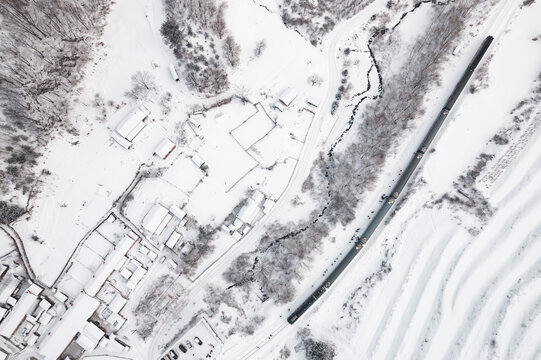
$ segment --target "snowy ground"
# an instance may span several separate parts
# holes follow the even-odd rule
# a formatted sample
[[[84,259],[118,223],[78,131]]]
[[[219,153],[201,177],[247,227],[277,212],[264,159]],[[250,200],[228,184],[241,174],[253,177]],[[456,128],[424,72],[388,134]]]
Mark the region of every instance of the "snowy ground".
[[[441,86],[430,92],[425,114],[414,122],[414,128],[389,157],[381,176],[358,210],[354,224],[334,229],[299,284],[294,302],[279,306],[270,301],[261,303],[256,290],[243,296],[241,304],[221,303],[222,320],[218,313],[207,321],[223,342],[213,349],[215,359],[279,359],[284,344],[292,351],[291,359],[304,359],[303,351],[295,352],[297,330],[309,326],[315,338],[335,343],[338,359],[454,358],[541,358],[541,280],[541,229],[538,223],[541,173],[541,107],[535,102],[527,120],[510,133],[508,144],[497,145],[489,140],[513,121],[512,109],[529,96],[540,73],[541,43],[541,3],[519,9],[519,1],[502,1],[483,27],[469,30],[458,53],[448,62]],[[76,296],[120,235],[130,229],[96,228],[142,168],[154,170],[151,177],[143,178],[130,193],[124,213],[136,229],[154,203],[182,206],[200,224],[218,227],[250,190],[258,189],[278,202],[239,242],[220,229],[212,253],[200,261],[191,278],[179,277],[166,262],[151,269],[125,309],[132,309],[165,274],[172,282],[154,300],[164,311],[152,338],[144,343],[134,333],[138,325],[133,313],[120,335],[130,344],[133,359],[155,359],[180,341],[190,340],[201,357],[210,352],[214,334],[202,325],[185,332],[195,314],[203,318],[208,285],[226,286],[221,274],[239,254],[253,249],[270,223],[304,218],[314,204],[305,196],[297,199],[301,207],[291,205],[320,150],[326,151],[344,131],[360,95],[371,82],[367,97],[377,94],[378,78],[366,44],[371,14],[386,7],[386,1],[377,1],[351,19],[337,25],[319,47],[313,47],[294,30],[285,28],[277,13],[276,2],[230,1],[226,13],[228,25],[242,49],[240,65],[231,75],[232,89],[223,97],[241,93],[252,102],[244,104],[238,99],[195,116],[191,112],[193,105],[210,104],[216,99],[199,98],[171,79],[166,66],[176,61],[162,40],[158,29],[164,18],[161,0],[118,0],[111,10],[102,43],[82,85],[74,112],[74,124],[81,135],[55,138],[39,166],[52,172],[39,195],[31,201],[32,212],[12,225],[23,240],[32,268],[43,283],[52,285],[64,268],[67,272],[59,285],[68,295]],[[309,294],[350,246],[355,229],[363,226],[424,135],[438,109],[485,35],[495,35],[486,83],[473,94],[464,93],[416,177],[407,200],[327,294],[292,327],[285,318]],[[143,132],[136,138],[133,150],[124,150],[110,138],[111,130],[140,103],[124,96],[136,71],[150,71],[160,86],[146,103],[152,113]],[[441,199],[444,193],[466,201],[455,185],[460,176],[474,167],[481,152],[494,155],[473,183],[495,211],[488,219],[477,217],[471,209]],[[404,39],[413,39],[422,28],[430,5],[423,5],[402,22],[399,29]],[[347,61],[351,85],[335,116],[329,113]],[[166,137],[178,144],[166,161],[152,155],[157,144]],[[280,93],[290,86],[299,93],[291,105],[282,111],[275,108]],[[0,256],[16,248],[0,230]],[[253,48],[263,38],[267,45],[261,57],[254,57]],[[317,73],[323,84],[311,85],[307,78]],[[204,343],[204,351],[191,340],[198,335]],[[172,93],[165,112],[162,95]],[[106,104],[93,105],[98,92]],[[354,139],[346,136],[337,151]],[[200,157],[206,165],[195,165],[194,157]],[[397,50],[396,58],[408,50],[406,46]],[[345,47],[352,50],[350,57],[343,57]],[[74,251],[72,268],[65,268]],[[79,247],[81,240],[91,232],[91,236]]]
[[[512,16],[510,25],[493,35],[500,35],[491,51],[494,55],[489,65],[489,88],[465,96],[435,146],[437,151],[429,155],[420,175],[427,183],[419,185],[387,226],[367,248],[328,295],[293,328],[308,326],[316,338],[332,341],[336,346],[339,359],[363,358],[386,359],[404,358],[487,359],[495,358],[532,359],[541,357],[541,343],[536,335],[541,328],[540,291],[539,276],[541,272],[539,214],[539,175],[540,133],[538,129],[540,114],[539,102],[535,105],[529,118],[512,137],[507,145],[496,145],[488,140],[512,122],[511,110],[522,100],[528,100],[541,69],[538,61],[541,51],[537,38],[541,29],[532,25],[541,12],[540,3],[515,12],[508,2],[502,10],[502,15]],[[475,183],[496,210],[494,215],[485,223],[473,215],[473,211],[449,205],[426,206],[446,192],[456,192],[452,183],[475,164],[477,156],[483,152],[495,155]],[[297,341],[288,340],[294,330],[280,332],[266,348],[277,357],[280,344],[288,342],[291,350]],[[291,358],[303,358],[302,352]],[[254,357],[263,359],[270,355],[262,355]]]

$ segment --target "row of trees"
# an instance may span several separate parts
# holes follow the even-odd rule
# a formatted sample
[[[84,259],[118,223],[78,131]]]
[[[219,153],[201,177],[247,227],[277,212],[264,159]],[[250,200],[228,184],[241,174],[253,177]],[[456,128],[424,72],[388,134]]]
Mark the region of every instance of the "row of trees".
[[[306,36],[314,46],[320,43],[323,36],[332,30],[338,21],[351,17],[375,0],[322,0],[316,1],[294,0],[284,0],[281,9],[281,14],[282,20],[286,26],[294,28]]]
[[[453,46],[464,29],[476,4],[465,0],[461,0],[444,7],[435,7],[426,32],[415,41],[408,56],[397,73],[382,73],[384,88],[382,96],[366,108],[359,116],[354,140],[342,152],[322,153],[315,162],[310,175],[303,185],[303,190],[309,192],[323,210],[312,212],[310,219],[298,223],[276,224],[269,228],[267,234],[260,241],[258,248],[252,253],[241,255],[224,275],[227,281],[238,284],[248,281],[257,281],[268,295],[278,303],[290,301],[294,295],[293,282],[302,278],[304,269],[308,266],[311,258],[331,229],[338,224],[345,226],[354,220],[357,207],[366,192],[371,190],[383,168],[387,155],[391,153],[414,119],[423,114],[423,101],[428,90],[439,83],[442,67]],[[374,37],[373,45],[375,54],[388,52],[390,47],[400,46],[396,42],[388,41],[392,33],[373,29]]]
[[[240,62],[240,47],[229,33],[227,29],[224,13],[227,7],[226,3],[216,4],[214,0],[185,0],[179,1],[165,0],[167,18],[161,27],[161,33],[165,41],[173,51],[183,69],[182,74],[188,87],[201,93],[211,95],[218,94],[228,89],[229,85],[228,74],[228,68],[235,68]]]
[[[0,160],[8,165],[3,170],[0,165],[0,186],[2,193],[7,194],[14,188],[26,194],[34,180],[33,167],[42,147],[47,143],[53,130],[66,123],[71,103],[71,94],[83,75],[82,68],[90,58],[93,42],[100,35],[105,23],[105,17],[109,10],[110,0],[35,0],[31,1],[3,0],[0,4],[0,21],[2,25],[0,38]]]

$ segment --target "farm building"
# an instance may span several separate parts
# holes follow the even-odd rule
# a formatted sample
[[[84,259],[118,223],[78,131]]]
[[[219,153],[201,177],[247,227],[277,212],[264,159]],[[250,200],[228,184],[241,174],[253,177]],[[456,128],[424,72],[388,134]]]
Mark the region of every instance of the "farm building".
[[[286,107],[290,106],[290,105],[297,96],[297,92],[293,89],[292,88],[288,88],[283,91],[279,97],[279,101]]]
[[[50,331],[51,335],[43,337],[38,349],[40,354],[42,354],[45,360],[57,360],[64,350],[70,343],[75,336],[86,324],[88,319],[100,305],[100,301],[82,292],[82,294],[76,298],[73,304],[62,317],[62,321],[57,321]]]
[[[146,123],[143,121],[150,115],[150,111],[143,105],[141,105],[133,112],[119,123],[113,133],[112,137],[122,146],[126,148],[132,148],[132,142],[139,133],[146,127]]]
[[[30,281],[29,284],[19,299],[13,305],[13,307],[0,324],[0,335],[9,339],[21,324],[30,311],[35,305],[39,295],[42,291],[42,288]]]
[[[166,208],[160,204],[155,204],[146,215],[143,220],[142,227],[148,231],[152,234],[160,235],[172,218],[172,216]]]
[[[171,140],[167,139],[163,139],[157,147],[154,152],[154,154],[165,160],[174,150],[176,148],[176,144],[171,141]]]
[[[112,252],[109,253],[105,259],[103,265],[99,267],[92,277],[90,281],[85,287],[85,292],[92,296],[96,295],[112,272],[119,269],[121,265],[120,263],[135,242],[134,240],[126,236],[122,238],[122,239]]]

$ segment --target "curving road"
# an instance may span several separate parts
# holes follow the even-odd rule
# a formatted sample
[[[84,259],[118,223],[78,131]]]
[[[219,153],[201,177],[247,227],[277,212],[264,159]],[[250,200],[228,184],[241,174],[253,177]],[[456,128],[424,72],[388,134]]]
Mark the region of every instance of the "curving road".
[[[366,7],[361,13],[340,24],[323,40],[322,51],[327,64],[326,73],[322,74],[326,84],[325,96],[316,111],[296,166],[283,194],[269,213],[261,219],[247,235],[234,245],[215,262],[186,290],[189,298],[202,294],[207,285],[217,278],[221,278],[222,274],[235,258],[244,252],[251,251],[266,231],[266,227],[276,221],[278,215],[289,207],[291,198],[301,186],[311,168],[312,160],[319,150],[319,143],[326,137],[321,132],[322,125],[329,113],[336,91],[340,84],[340,70],[337,63],[337,47],[340,40],[353,33],[358,29],[359,24],[369,19],[370,7]],[[167,324],[163,324],[156,333],[151,344],[149,358],[153,359],[158,358],[162,350],[158,348],[158,342],[163,338],[164,332],[168,330]]]
[[[318,108],[311,125],[297,165],[283,195],[277,202],[272,211],[257,224],[248,235],[235,244],[219,259],[208,268],[187,290],[189,298],[200,297],[207,285],[215,279],[219,279],[224,270],[240,253],[252,250],[258,240],[264,234],[266,225],[273,223],[277,219],[277,215],[289,206],[289,199],[301,185],[311,167],[311,160],[318,150],[319,142],[325,137],[320,131],[333,101],[335,92],[339,84],[339,70],[337,64],[337,45],[339,40],[358,30],[358,26],[365,20],[368,20],[371,8],[377,5],[377,1],[347,21],[338,25],[324,40],[322,51],[326,59],[327,64],[326,83],[327,87],[325,97]],[[272,340],[276,340],[276,336],[286,328],[285,313],[284,318],[278,317],[257,331],[248,344],[239,344],[226,347],[223,354],[223,359],[248,359],[257,353],[259,349]],[[488,26],[492,33],[500,33],[501,27],[508,23],[511,5],[505,1],[498,14]],[[163,324],[158,330],[152,341],[149,350],[149,358],[158,358],[161,350],[158,346],[159,339],[163,338],[168,328],[167,324]]]

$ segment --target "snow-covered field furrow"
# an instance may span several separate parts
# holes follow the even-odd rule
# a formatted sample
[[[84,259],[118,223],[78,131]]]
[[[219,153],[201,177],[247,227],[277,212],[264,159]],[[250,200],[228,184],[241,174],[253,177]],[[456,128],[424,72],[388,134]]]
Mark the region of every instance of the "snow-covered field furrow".
[[[423,170],[423,177],[428,171],[427,186],[419,188],[361,256],[336,287],[334,293],[339,299],[314,311],[309,322],[310,329],[330,326],[326,321],[335,313],[332,333],[315,330],[315,334],[337,343],[340,359],[350,359],[352,354],[369,359],[535,359],[541,357],[541,340],[538,335],[541,330],[541,228],[538,215],[541,211],[541,151],[538,106],[509,140],[509,144],[497,146],[487,141],[500,126],[507,126],[513,119],[509,112],[521,98],[527,99],[533,79],[530,75],[539,73],[539,66],[525,61],[523,70],[515,75],[521,82],[500,84],[493,79],[502,77],[501,67],[510,60],[517,41],[534,36],[526,30],[524,24],[541,6],[515,13],[516,3],[506,2],[501,13],[503,18],[514,18],[512,27],[499,26],[494,57],[490,64],[491,83],[489,91],[465,98],[437,149],[437,153],[428,160],[429,168]],[[475,218],[475,210],[453,205],[427,208],[424,204],[440,197],[442,193],[456,194],[456,189],[442,183],[452,184],[459,173],[465,174],[481,152],[495,155],[480,175],[478,185],[495,212],[486,222]],[[474,109],[485,106],[484,102],[502,98],[511,91],[513,95],[490,120],[500,124],[486,129],[471,131],[474,121],[489,121],[487,115]],[[489,185],[481,180],[485,174],[492,173],[510,148],[514,149],[513,158]],[[477,142],[479,146],[463,160],[456,145],[465,134],[471,137],[468,142]],[[374,279],[375,271],[365,262],[376,263],[387,262],[392,271]],[[457,170],[450,178],[450,173],[436,173],[433,165],[442,161]],[[385,249],[393,253],[391,257],[385,256]]]
[[[378,349],[386,354],[383,358],[390,359],[394,359],[400,354],[399,346],[404,343],[404,338],[393,336],[397,333],[406,333],[411,326],[413,317],[419,309],[419,298],[425,291],[433,273],[438,264],[444,250],[448,244],[449,234],[445,233],[440,239],[437,235],[426,240],[436,239],[435,244],[425,244],[427,250],[422,252],[419,256],[419,263],[426,259],[426,261],[423,265],[419,264],[416,272],[412,272],[408,277],[408,282],[413,282],[411,288],[405,295],[406,299],[399,299],[396,313],[401,315],[392,319],[397,322],[396,326],[388,330],[388,335],[391,345]],[[414,281],[419,276],[420,281]],[[429,274],[429,276],[422,276],[425,274]],[[431,250],[429,246],[434,246]],[[402,307],[400,303],[404,303]]]
[[[510,346],[506,342],[500,343],[501,334],[512,328],[502,324],[506,321],[523,306],[517,309],[517,303],[520,303],[521,297],[526,291],[533,292],[534,296],[528,296],[528,298],[539,298],[541,295],[541,260],[538,260],[519,276],[519,279],[513,287],[507,292],[506,296],[499,299],[499,306],[495,313],[491,321],[487,326],[485,334],[482,336],[484,340],[484,347],[478,352],[485,358],[492,359],[501,354],[503,350]]]
[[[399,292],[395,292],[394,296],[384,296],[387,303],[387,310],[384,317],[380,319],[380,325],[373,337],[367,352],[371,356],[386,358],[393,358],[400,340],[393,335],[397,332],[405,332],[418,303],[418,298],[425,288],[430,277],[422,274],[431,274],[437,264],[437,260],[441,255],[449,237],[449,233],[444,231],[438,234],[434,234],[434,228],[430,225],[426,234],[418,234],[407,232],[403,235],[404,246],[413,257],[408,259],[404,258],[397,264],[393,264],[393,271],[404,273],[398,284],[390,283],[386,285],[393,287],[398,285]],[[385,289],[384,294],[389,290]]]
[[[541,213],[541,191],[537,187],[541,173],[537,158],[526,171],[517,188],[510,185],[512,178],[499,184],[515,195],[497,204],[500,209],[476,238],[451,220],[452,214],[434,209],[410,210],[417,217],[401,213],[403,222],[392,226],[384,235],[392,239],[393,235],[400,239],[393,244],[397,247],[391,275],[364,301],[361,319],[357,326],[345,325],[346,321],[342,320],[336,325],[353,331],[352,337],[363,336],[364,342],[357,345],[359,352],[365,354],[366,358],[382,359],[405,358],[460,358],[483,359],[501,355],[505,358],[523,358],[523,353],[533,354],[532,343],[523,344],[533,324],[539,322],[539,283],[535,277],[540,272],[541,256],[540,228],[537,214]],[[518,307],[513,307],[510,302],[519,292],[527,292],[529,301]],[[517,319],[514,324],[502,325],[510,315]],[[492,341],[495,337],[496,352]],[[506,332],[499,329],[513,329]]]
[[[432,302],[429,311],[425,313],[426,319],[419,329],[419,331],[408,336],[418,339],[411,343],[411,359],[422,359],[426,358],[426,354],[430,347],[430,344],[441,323],[444,293],[447,287],[448,282],[460,261],[472,242],[471,238],[464,241],[466,237],[459,231],[453,238],[449,239],[450,246],[446,253],[450,255],[446,258],[442,258],[439,265],[442,273],[442,278],[438,279],[433,275],[433,292],[425,292],[420,299],[419,309],[427,309],[422,306],[423,301],[428,303]]]

